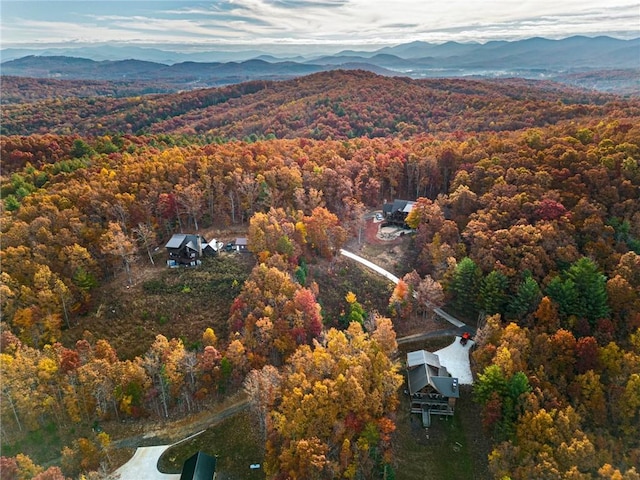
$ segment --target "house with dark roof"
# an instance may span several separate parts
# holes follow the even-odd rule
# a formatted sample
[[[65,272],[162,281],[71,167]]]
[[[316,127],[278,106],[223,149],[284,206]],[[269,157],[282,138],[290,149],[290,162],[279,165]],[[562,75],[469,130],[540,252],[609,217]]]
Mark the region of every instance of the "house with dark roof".
[[[184,266],[196,266],[200,264],[202,256],[206,254],[215,254],[217,250],[214,251],[209,242],[202,236],[193,234],[174,234],[165,246],[168,253],[167,265],[171,267]]]
[[[407,375],[408,391],[411,402],[411,413],[416,413],[422,416],[423,426],[428,427],[431,423],[431,415],[454,415],[455,402],[459,395],[458,379],[451,376],[440,362],[438,355],[424,350],[419,350],[407,353]]]
[[[184,463],[180,478],[180,480],[213,480],[216,476],[216,467],[217,459],[201,451],[199,451],[188,459]]]
[[[382,209],[386,222],[403,227],[407,227],[405,221],[407,216],[412,210],[415,204],[414,201],[396,199],[391,203],[385,203]]]

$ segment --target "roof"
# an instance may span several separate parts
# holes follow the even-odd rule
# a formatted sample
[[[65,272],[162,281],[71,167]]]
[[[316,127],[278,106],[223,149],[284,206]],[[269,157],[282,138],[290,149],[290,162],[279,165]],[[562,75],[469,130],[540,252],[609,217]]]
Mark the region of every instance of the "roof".
[[[398,212],[402,212],[407,213],[411,211],[415,202],[406,200],[395,199],[393,203],[392,209],[392,213]],[[405,211],[408,207],[410,207],[409,209]]]
[[[245,237],[237,237],[235,243],[236,245],[241,246],[243,245],[246,246],[248,245],[248,239]]]
[[[421,390],[429,384],[428,378],[429,376],[427,372],[426,365],[421,365],[408,371],[408,381],[409,391],[411,395]]]
[[[438,392],[446,397],[459,398],[458,379],[451,377],[444,366],[440,364],[438,355],[424,350],[418,350],[407,354],[408,381],[409,391],[411,395],[420,391],[428,385],[432,387]]]
[[[435,376],[430,378],[430,383],[438,392],[447,397],[459,398],[458,380],[457,378],[447,377]]]
[[[209,248],[210,248],[214,251],[218,251],[225,245],[222,243],[215,239],[212,240],[212,241],[206,244],[203,244],[203,250]]]
[[[418,365],[425,364],[433,366],[437,368],[441,367],[438,356],[436,354],[423,350],[416,351],[407,353],[407,367],[410,368]]]
[[[410,213],[412,210],[415,204],[415,202],[408,201],[405,205],[402,210],[403,213]]]
[[[180,480],[212,480],[215,474],[217,459],[201,451],[200,451],[185,461],[180,478]]]
[[[182,233],[178,234],[174,234],[164,247],[170,249],[179,249],[185,246],[193,250],[198,250],[198,242],[199,238],[202,246],[206,245],[208,243],[205,238],[199,235],[193,234],[185,234]]]
[[[186,234],[174,234],[164,247],[169,248],[180,248],[182,245],[187,236]]]

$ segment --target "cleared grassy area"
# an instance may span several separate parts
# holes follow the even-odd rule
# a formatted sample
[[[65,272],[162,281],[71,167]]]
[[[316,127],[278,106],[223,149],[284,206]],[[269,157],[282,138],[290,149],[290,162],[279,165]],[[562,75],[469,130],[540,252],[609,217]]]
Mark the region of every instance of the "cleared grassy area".
[[[65,432],[61,432],[54,423],[50,423],[44,427],[27,433],[18,440],[14,442],[8,443],[3,442],[1,448],[3,456],[11,457],[19,453],[27,454],[34,462],[39,464],[48,462],[58,458],[65,441],[71,442],[73,438],[78,435],[78,431],[74,429],[72,433],[64,438],[62,436]]]
[[[396,479],[401,480],[423,480],[427,479],[448,480],[468,479],[479,480],[486,480],[490,478],[487,468],[485,449],[488,444],[479,426],[469,420],[479,416],[474,413],[475,406],[469,397],[471,392],[463,391],[464,398],[460,399],[454,416],[450,417],[433,415],[431,427],[424,429],[419,415],[410,415],[408,398],[404,397],[399,408],[395,437],[396,461]]]
[[[324,262],[309,265],[310,274],[307,281],[315,281],[319,288],[318,301],[321,305],[324,322],[328,328],[339,326],[338,320],[348,306],[345,297],[349,291],[356,293],[358,301],[367,313],[378,311],[382,316],[387,316],[388,302],[394,286],[386,279],[351,260],[343,257],[338,257],[332,261],[331,268]]]
[[[160,471],[164,473],[180,473],[185,460],[197,452],[202,451],[213,456],[217,456],[217,473],[216,480],[263,480],[265,476],[262,468],[253,470],[248,467],[252,464],[258,464],[262,466],[264,455],[262,442],[258,439],[248,411],[244,411],[208,429],[203,433],[194,438],[179,444],[166,451],[160,459],[158,465]]]
[[[396,419],[397,428],[394,437],[396,479],[401,480],[456,480],[460,479],[471,480],[487,480],[491,478],[487,466],[487,456],[490,451],[490,439],[485,436],[481,423],[479,406],[473,402],[471,386],[461,386],[460,397],[457,401],[455,415],[450,417],[433,415],[431,426],[426,430],[419,415],[409,413],[409,399],[406,395],[402,396]],[[405,359],[407,352],[422,349],[432,352],[447,346],[454,340],[455,336],[446,336],[402,345],[399,353],[401,361]]]
[[[179,268],[171,269],[161,264],[139,270],[135,286],[126,289],[126,283],[114,280],[95,294],[94,309],[88,314],[75,320],[78,324],[63,333],[63,343],[69,346],[75,345],[76,340],[82,337],[85,330],[90,331],[96,339],[101,338],[107,339],[116,350],[120,358],[131,358],[144,355],[158,333],[170,338],[181,338],[188,349],[197,348],[205,328],[212,327],[219,339],[226,339],[228,332],[227,321],[231,304],[240,291],[255,262],[252,255],[221,254],[218,258],[204,258],[202,265],[196,268]]]

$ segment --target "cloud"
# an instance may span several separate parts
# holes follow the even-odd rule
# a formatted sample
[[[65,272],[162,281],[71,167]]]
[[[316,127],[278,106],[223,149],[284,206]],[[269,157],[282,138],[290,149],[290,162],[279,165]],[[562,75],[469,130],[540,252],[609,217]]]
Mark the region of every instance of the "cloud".
[[[314,0],[265,0],[265,3],[270,4],[276,7],[280,7],[290,9],[306,9],[311,7],[314,8],[328,8],[344,6],[348,4],[350,0],[322,0],[318,1]]]
[[[514,2],[510,0],[485,0],[474,8],[468,0],[223,0],[205,2],[188,0],[142,1],[4,1],[0,26],[3,45],[27,43],[63,42],[81,38],[88,42],[130,42],[204,44],[232,43],[249,45],[290,43],[307,44],[389,44],[420,40],[440,42],[451,40],[466,41],[512,40],[534,36],[558,38],[576,34],[595,35],[614,33],[629,38],[638,36],[640,17],[636,0],[539,0],[528,2]]]

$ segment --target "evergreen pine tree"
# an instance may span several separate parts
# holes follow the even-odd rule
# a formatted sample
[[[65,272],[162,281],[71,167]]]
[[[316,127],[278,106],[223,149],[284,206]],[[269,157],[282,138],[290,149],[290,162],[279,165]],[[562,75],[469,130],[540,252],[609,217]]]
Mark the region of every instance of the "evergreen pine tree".
[[[456,267],[449,288],[454,297],[453,302],[454,308],[464,314],[471,316],[477,313],[477,299],[482,277],[482,273],[476,263],[468,257],[464,257]]]
[[[521,319],[526,315],[535,311],[541,299],[541,292],[538,283],[532,277],[530,273],[526,272],[525,278],[519,285],[516,294],[511,300],[507,308],[508,317],[512,318]]]
[[[508,278],[502,272],[493,270],[483,280],[479,291],[478,306],[485,314],[492,315],[498,313],[503,314],[508,300],[506,292],[509,285]]]

